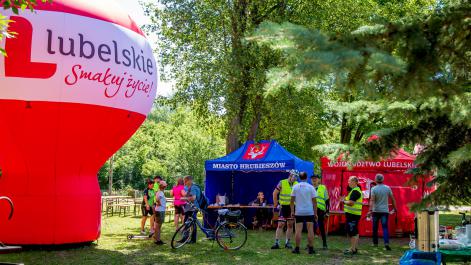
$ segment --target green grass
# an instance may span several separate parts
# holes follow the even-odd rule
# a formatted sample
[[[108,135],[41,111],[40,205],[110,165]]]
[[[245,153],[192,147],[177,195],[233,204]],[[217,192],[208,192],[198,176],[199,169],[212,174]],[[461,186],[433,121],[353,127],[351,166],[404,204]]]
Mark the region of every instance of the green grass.
[[[370,238],[362,238],[360,245],[360,255],[353,257],[344,257],[342,251],[349,246],[345,236],[332,236],[328,238],[329,250],[325,251],[317,250],[317,255],[309,256],[304,249],[301,255],[295,255],[284,249],[276,250],[271,250],[269,246],[273,245],[274,231],[249,231],[248,241],[244,247],[238,251],[226,252],[221,249],[216,242],[201,240],[201,231],[198,232],[199,238],[197,244],[189,245],[177,250],[172,250],[169,243],[174,230],[173,224],[168,223],[164,224],[164,233],[162,239],[168,244],[161,246],[155,246],[151,240],[134,239],[130,241],[126,238],[128,234],[137,234],[139,229],[140,218],[136,217],[103,217],[102,224],[102,234],[100,239],[92,245],[72,248],[36,249],[26,250],[20,253],[0,255],[0,262],[22,262],[26,264],[38,264],[42,265],[51,264],[100,264],[104,265],[113,264],[222,264],[226,265],[233,264],[311,264],[315,263],[324,265],[335,264],[398,264],[399,259],[408,248],[408,239],[392,239],[392,251],[385,251],[381,248],[372,248]],[[315,247],[319,247],[320,239],[316,238]],[[306,245],[306,237],[304,233],[302,246]]]
[[[446,213],[440,213],[440,217],[439,215],[440,221],[440,225],[450,226],[454,226],[453,227],[461,225],[461,215],[457,214],[459,213],[448,212]],[[467,213],[467,217],[469,218],[469,213]]]

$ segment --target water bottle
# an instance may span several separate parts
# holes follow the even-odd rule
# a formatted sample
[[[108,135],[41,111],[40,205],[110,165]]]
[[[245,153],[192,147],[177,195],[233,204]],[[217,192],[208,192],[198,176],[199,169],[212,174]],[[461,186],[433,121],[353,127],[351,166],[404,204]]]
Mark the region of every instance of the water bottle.
[[[410,236],[409,248],[411,249],[415,249],[416,247],[416,242],[414,237]]]
[[[415,249],[416,248],[416,244],[415,239],[410,239],[409,245],[410,249]]]

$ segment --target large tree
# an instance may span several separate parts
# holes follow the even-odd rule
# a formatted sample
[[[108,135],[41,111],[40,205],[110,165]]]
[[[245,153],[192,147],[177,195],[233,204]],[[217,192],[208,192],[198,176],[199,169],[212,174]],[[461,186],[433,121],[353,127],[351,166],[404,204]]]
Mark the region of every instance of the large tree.
[[[434,180],[430,183],[437,184],[437,190],[425,199],[423,203],[446,204],[471,204],[471,78],[469,71],[471,64],[471,3],[467,1],[440,1],[428,16],[407,16],[394,22],[361,27],[352,32],[340,34],[311,30],[305,27],[288,23],[280,24],[264,23],[253,39],[262,44],[267,44],[285,54],[284,63],[272,71],[270,75],[283,82],[276,83],[276,87],[285,87],[289,83],[311,82],[316,83],[333,78],[337,92],[349,94],[352,90],[362,92],[362,100],[347,100],[340,98],[333,103],[338,109],[370,115],[378,113],[396,123],[375,132],[380,136],[379,140],[357,144],[330,145],[322,149],[334,155],[348,151],[350,159],[357,159],[387,157],[393,149],[406,145],[421,144],[424,148],[416,159],[417,168],[412,171],[417,178],[433,174]]]
[[[310,29],[318,28],[338,33],[348,32],[359,26],[372,21],[382,21],[388,18],[401,16],[405,13],[424,13],[429,1],[395,1],[386,4],[381,1],[370,0],[324,1],[271,0],[263,1],[239,0],[229,1],[215,0],[162,0],[155,4],[146,4],[146,11],[152,18],[152,23],[149,27],[149,33],[157,33],[159,37],[159,48],[160,60],[164,67],[163,76],[176,81],[177,91],[175,102],[194,102],[200,113],[217,112],[227,123],[226,144],[226,152],[234,151],[246,139],[278,138],[282,142],[299,144],[306,134],[298,139],[284,136],[291,129],[298,131],[310,125],[309,142],[322,143],[320,128],[311,125],[322,124],[324,117],[323,104],[319,104],[316,115],[303,111],[292,110],[294,105],[302,106],[308,101],[318,101],[319,96],[314,93],[306,93],[304,97],[291,97],[287,94],[267,96],[264,90],[267,70],[279,62],[280,54],[264,45],[245,41],[246,37],[264,21],[287,21],[304,25]],[[306,123],[296,123],[293,119],[283,124],[276,118],[282,118],[282,112],[300,116],[299,120]],[[305,146],[301,154],[312,153]],[[314,159],[311,155],[303,158]],[[291,101],[283,105],[283,100]],[[282,129],[276,124],[282,124]]]

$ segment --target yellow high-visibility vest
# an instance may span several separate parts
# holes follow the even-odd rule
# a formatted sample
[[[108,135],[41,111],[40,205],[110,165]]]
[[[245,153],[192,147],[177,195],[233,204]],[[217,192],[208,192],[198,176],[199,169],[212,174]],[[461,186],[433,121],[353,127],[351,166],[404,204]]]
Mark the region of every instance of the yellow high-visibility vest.
[[[288,180],[289,179],[285,179],[281,181],[281,191],[279,195],[279,204],[282,205],[290,205],[292,188],[295,184],[299,184],[298,183],[296,180],[291,186]]]
[[[344,212],[356,215],[361,215],[362,211],[363,201],[363,194],[359,187],[357,187],[351,190],[346,198],[346,202],[350,200],[350,197],[353,191],[357,190],[361,194],[360,198],[359,198],[355,201],[353,206],[344,205]]]
[[[317,187],[317,199],[316,197],[317,204],[317,208],[323,211],[326,211],[326,200],[329,199],[326,186],[321,184]],[[326,195],[328,196],[325,196]]]

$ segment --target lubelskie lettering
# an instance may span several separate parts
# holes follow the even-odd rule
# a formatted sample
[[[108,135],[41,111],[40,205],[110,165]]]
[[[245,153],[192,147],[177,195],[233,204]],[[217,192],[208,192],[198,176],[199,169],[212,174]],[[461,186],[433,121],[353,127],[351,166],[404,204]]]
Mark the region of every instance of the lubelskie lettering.
[[[102,61],[106,63],[112,62],[118,65],[122,64],[127,67],[152,75],[154,72],[154,67],[153,62],[150,58],[146,58],[143,50],[134,48],[133,46],[124,48],[120,47],[114,39],[109,43],[102,43],[96,44],[91,41],[86,39],[86,36],[80,33],[76,37],[70,36],[54,36],[53,30],[47,29],[48,39],[47,52],[52,55],[58,51],[61,55],[90,59],[97,57]]]

